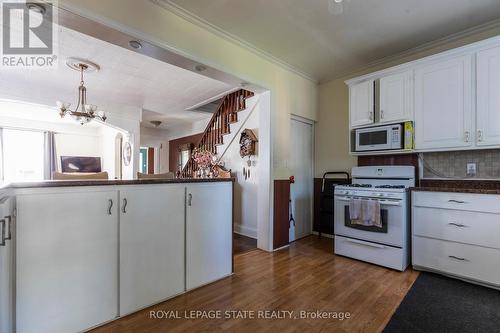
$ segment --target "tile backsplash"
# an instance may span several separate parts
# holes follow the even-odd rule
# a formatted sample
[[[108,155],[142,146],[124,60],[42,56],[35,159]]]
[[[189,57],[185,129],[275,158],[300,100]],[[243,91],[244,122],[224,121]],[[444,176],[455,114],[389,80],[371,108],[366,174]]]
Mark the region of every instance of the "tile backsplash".
[[[455,151],[451,152],[443,152],[423,153],[423,159],[424,163],[423,168],[423,178],[441,178],[494,179],[500,179],[500,149],[489,149],[487,150]],[[466,171],[467,163],[476,163],[476,176],[468,176]]]

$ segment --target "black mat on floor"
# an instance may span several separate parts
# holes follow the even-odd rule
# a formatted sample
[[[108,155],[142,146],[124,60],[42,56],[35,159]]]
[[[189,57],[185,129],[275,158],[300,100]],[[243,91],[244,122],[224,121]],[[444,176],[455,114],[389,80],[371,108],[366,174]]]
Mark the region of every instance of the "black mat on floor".
[[[416,332],[438,332],[442,333],[451,332],[500,332],[500,291],[429,273],[421,273],[384,330],[385,333]]]

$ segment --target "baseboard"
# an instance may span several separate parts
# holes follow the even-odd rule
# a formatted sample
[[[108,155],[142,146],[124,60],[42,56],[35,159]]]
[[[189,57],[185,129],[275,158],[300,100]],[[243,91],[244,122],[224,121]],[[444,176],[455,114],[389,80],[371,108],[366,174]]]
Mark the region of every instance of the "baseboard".
[[[257,230],[252,228],[247,227],[237,224],[235,224],[234,227],[234,233],[235,233],[248,237],[255,239],[257,239]]]
[[[335,236],[330,234],[324,233],[322,233],[322,237],[328,238],[332,238],[333,239],[334,237]],[[315,231],[313,231],[312,234],[317,235],[319,235],[319,233]]]

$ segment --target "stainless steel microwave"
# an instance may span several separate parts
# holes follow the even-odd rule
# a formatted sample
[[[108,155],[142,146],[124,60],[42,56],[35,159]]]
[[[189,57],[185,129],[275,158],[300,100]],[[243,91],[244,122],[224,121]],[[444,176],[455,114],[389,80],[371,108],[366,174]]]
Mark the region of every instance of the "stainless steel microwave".
[[[355,152],[375,151],[388,150],[400,150],[405,148],[405,139],[406,135],[404,135],[403,130],[404,129],[403,124],[396,124],[392,125],[382,126],[354,129],[352,135],[352,147]]]

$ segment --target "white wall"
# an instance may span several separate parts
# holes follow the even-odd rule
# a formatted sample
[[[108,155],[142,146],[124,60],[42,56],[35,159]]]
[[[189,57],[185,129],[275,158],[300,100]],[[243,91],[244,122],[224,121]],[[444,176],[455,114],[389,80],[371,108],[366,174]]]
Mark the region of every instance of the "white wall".
[[[242,131],[247,128],[253,130],[259,138],[259,113],[260,105],[257,104],[253,111],[249,116],[241,129],[236,134],[235,139],[229,146],[221,159],[227,169],[231,169],[232,173],[236,178],[234,193],[234,227],[236,232],[252,238],[257,238],[258,230],[258,213],[259,209],[258,205],[259,173],[259,143],[257,143],[257,155],[251,157],[252,165],[250,168],[250,178],[245,180],[243,172],[243,168],[248,169],[247,161],[247,157],[241,158],[239,154],[240,147],[239,144],[239,139]],[[240,122],[234,124],[240,126]]]
[[[145,127],[141,126],[140,131],[140,147],[152,147],[156,148],[159,153],[159,173],[165,173],[170,171],[169,168],[169,132],[165,130],[153,128]]]
[[[55,141],[57,161],[57,171],[61,172],[61,156],[74,156],[97,157],[101,157],[101,163],[103,163],[103,156],[101,144],[101,138],[97,135],[80,134],[76,132],[77,133],[55,133]],[[101,164],[103,171],[107,171],[103,164]]]

